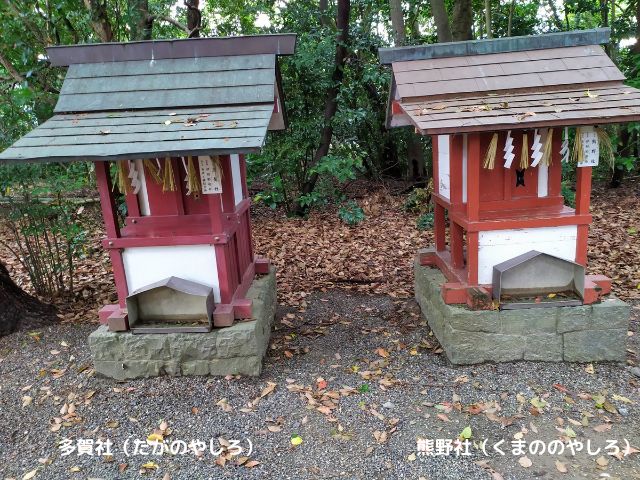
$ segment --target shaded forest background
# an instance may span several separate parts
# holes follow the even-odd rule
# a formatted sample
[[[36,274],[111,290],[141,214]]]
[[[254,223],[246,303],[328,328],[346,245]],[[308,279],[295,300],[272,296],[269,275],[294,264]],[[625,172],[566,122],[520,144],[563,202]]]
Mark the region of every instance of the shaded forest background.
[[[355,182],[364,179],[370,183],[402,180],[404,192],[428,184],[430,165],[430,140],[415,136],[410,128],[389,130],[384,127],[390,78],[390,69],[380,66],[376,55],[380,47],[535,34],[610,26],[612,42],[604,48],[626,76],[628,85],[640,87],[640,9],[640,0],[568,0],[564,1],[490,0],[275,0],[151,0],[0,0],[0,150],[6,147],[51,116],[65,72],[48,64],[45,47],[52,45],[152,39],[223,36],[291,32],[298,34],[296,55],[281,59],[289,129],[270,134],[263,152],[249,157],[250,180],[255,201],[290,215],[306,216],[312,208],[337,213],[342,222],[350,226],[363,220],[371,207],[350,197]],[[90,163],[0,165],[0,211],[3,220],[0,246],[20,264],[20,270],[28,275],[31,291],[41,297],[52,298],[73,291],[77,260],[92,255],[96,219],[85,211],[78,198],[95,195],[94,175]],[[600,167],[596,173],[604,189],[629,184],[638,178],[639,123],[608,128],[616,149],[616,168]],[[418,230],[430,227],[427,190],[417,188],[406,198],[404,209],[418,215]],[[571,202],[572,169],[567,169],[563,194]]]
[[[443,0],[295,0],[288,1],[250,0],[188,0],[181,2],[162,0],[0,0],[0,148],[4,148],[51,115],[65,71],[48,67],[45,46],[61,44],[288,32],[298,33],[297,55],[282,60],[289,130],[270,134],[265,151],[251,158],[251,178],[261,193],[256,197],[273,207],[281,205],[289,212],[305,213],[310,207],[343,200],[340,186],[360,175],[375,179],[386,177],[419,178],[429,171],[430,151],[428,140],[418,139],[407,129],[387,131],[384,126],[390,72],[376,61],[378,47],[521,35],[609,26],[612,30],[612,42],[605,48],[633,85],[640,83],[640,47],[634,38],[640,37],[640,1],[590,0],[545,1]],[[45,181],[69,191],[91,184],[89,164],[43,166],[1,167],[0,188],[4,193]],[[616,185],[636,167],[638,124],[613,131],[618,148],[618,162],[613,180]]]

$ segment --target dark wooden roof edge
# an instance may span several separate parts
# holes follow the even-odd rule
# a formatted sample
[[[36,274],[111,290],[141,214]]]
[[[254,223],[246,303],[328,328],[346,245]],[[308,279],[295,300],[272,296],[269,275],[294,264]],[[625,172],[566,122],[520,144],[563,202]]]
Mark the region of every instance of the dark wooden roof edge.
[[[146,60],[251,55],[260,54],[291,55],[295,53],[296,34],[272,34],[247,36],[181,39],[158,40],[116,43],[107,43],[85,44],[47,47],[47,53],[52,66],[67,66],[73,64],[78,64]]]
[[[578,120],[559,120],[551,121],[547,120],[539,121],[533,121],[477,126],[479,125],[451,127],[422,129],[415,127],[422,135],[459,134],[468,133],[491,132],[514,130],[527,130],[539,128],[554,128],[604,125],[613,124],[623,124],[640,121],[640,114],[634,115],[617,116],[604,118],[600,117],[586,118],[582,118]],[[412,121],[414,127],[416,123]]]
[[[433,44],[379,49],[379,59],[382,64],[390,64],[394,62],[420,60],[449,57],[502,53],[521,51],[604,44],[609,42],[610,34],[610,27],[585,30],[578,30],[567,32],[560,32],[530,36],[509,37]]]
[[[14,158],[0,157],[0,164],[37,163],[67,162],[74,161],[107,161],[130,160],[153,158],[177,157],[181,156],[218,155],[256,153],[260,151],[260,147],[240,147],[236,148],[202,149],[168,150],[162,150],[131,154],[122,154],[98,156],[93,155],[81,156],[56,156],[38,157]]]

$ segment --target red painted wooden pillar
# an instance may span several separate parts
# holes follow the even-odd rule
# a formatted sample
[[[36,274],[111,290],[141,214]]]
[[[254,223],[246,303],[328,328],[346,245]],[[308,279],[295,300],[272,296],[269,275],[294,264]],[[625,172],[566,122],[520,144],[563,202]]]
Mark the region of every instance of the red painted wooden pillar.
[[[589,214],[591,189],[592,167],[577,167],[576,184],[576,206],[575,213],[578,215],[585,215]],[[587,264],[588,236],[588,225],[577,225],[576,262],[584,266]]]
[[[227,213],[231,213],[235,212],[235,202],[234,189],[230,157],[229,155],[224,155],[219,157],[223,173],[221,181],[222,185],[222,191],[221,195],[223,212]]]
[[[441,205],[439,203],[435,203],[434,210],[434,220],[435,242],[436,251],[443,251],[446,249],[445,228],[445,208]]]
[[[112,193],[112,183],[109,168],[109,162],[103,161],[95,162],[96,179],[99,192],[100,201],[107,239],[112,240],[120,237],[120,230],[118,222],[116,206],[114,197]],[[109,249],[109,253],[118,297],[118,302],[120,307],[126,307],[126,298],[128,295],[128,289],[121,249]]]
[[[250,199],[248,188],[247,179],[247,170],[246,159],[245,155],[239,155],[239,159],[241,176],[241,180],[243,196],[243,199]],[[246,213],[246,222],[249,260],[252,264],[254,260],[254,246],[253,242],[252,233],[250,213],[250,207]]]
[[[464,267],[463,237],[463,228],[458,224],[451,220],[450,225],[450,239],[451,253],[452,263],[454,268],[459,269]]]
[[[480,142],[481,138],[479,133],[468,134],[467,176],[467,217],[470,222],[479,221],[480,184],[479,182],[480,174],[480,164],[481,150]]]
[[[439,168],[438,135],[431,135],[432,145],[432,164],[433,176],[432,174],[433,182],[433,188],[435,193],[440,193],[439,188]]]
[[[480,163],[481,151],[480,142],[481,138],[479,133],[468,134],[467,181],[467,217],[469,222],[475,222],[479,220],[480,202],[480,185],[479,181],[480,173]],[[478,282],[478,252],[479,232],[470,230],[467,234],[467,255],[468,283],[475,286]]]
[[[463,156],[463,135],[450,135],[450,198],[450,202],[454,207],[462,204],[463,194],[462,190],[463,188],[462,170]]]
[[[562,129],[553,129],[552,150],[552,161],[548,171],[548,196],[551,197],[561,195],[562,160],[562,156],[559,154],[562,147]]]

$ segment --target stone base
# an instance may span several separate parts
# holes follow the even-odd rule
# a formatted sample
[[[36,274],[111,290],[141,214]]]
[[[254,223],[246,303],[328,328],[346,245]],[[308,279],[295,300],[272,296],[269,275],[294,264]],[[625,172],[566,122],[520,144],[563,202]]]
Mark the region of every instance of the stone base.
[[[134,335],[130,332],[109,332],[107,326],[102,325],[89,336],[89,345],[96,373],[119,380],[164,375],[229,375],[238,374],[252,376],[260,375],[262,368],[262,360],[267,348],[276,308],[276,290],[275,269],[271,268],[268,274],[254,280],[246,296],[253,301],[253,320],[238,322],[229,327],[219,328],[207,333],[138,334]]]
[[[441,287],[447,280],[437,268],[421,266],[417,258],[414,266],[416,299],[429,325],[438,339],[450,361],[455,364],[474,364],[484,362],[501,362],[525,360],[558,362],[625,361],[630,306],[611,295],[600,303],[591,305],[495,311],[479,310],[473,311],[463,306],[445,304],[441,295]]]

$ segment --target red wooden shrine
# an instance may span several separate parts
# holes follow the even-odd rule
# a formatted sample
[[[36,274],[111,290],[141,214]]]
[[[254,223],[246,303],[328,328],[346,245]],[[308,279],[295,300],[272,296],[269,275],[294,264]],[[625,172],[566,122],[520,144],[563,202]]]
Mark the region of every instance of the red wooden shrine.
[[[493,169],[482,168],[482,159],[492,137],[492,133],[479,133],[432,137],[433,146],[434,218],[435,249],[421,254],[422,265],[435,265],[446,275],[448,282],[442,286],[442,294],[446,303],[468,303],[473,306],[478,297],[476,289],[490,298],[492,286],[485,272],[484,283],[478,273],[481,267],[480,238],[483,232],[496,232],[499,238],[501,230],[505,241],[518,241],[508,236],[515,231],[532,237],[532,243],[524,248],[548,250],[540,244],[548,244],[550,254],[559,247],[558,242],[564,242],[569,250],[575,249],[574,262],[586,266],[587,258],[588,228],[592,218],[589,212],[592,167],[576,168],[575,209],[567,206],[561,192],[562,165],[561,160],[561,129],[556,129],[553,138],[551,163],[548,167],[526,168],[523,177],[524,185],[517,185],[518,164],[516,160],[508,169],[499,164]],[[603,275],[590,275],[585,282],[584,303],[592,303],[611,290],[611,281]],[[512,131],[514,152],[521,152],[525,131]],[[498,247],[506,252],[498,258],[511,258],[508,245]],[[527,150],[531,151],[534,130],[526,135],[528,141]],[[500,132],[498,145],[504,145],[507,132]],[[557,227],[570,227],[568,237],[562,238],[565,232]],[[485,269],[497,263],[489,257]],[[441,179],[443,173],[448,177],[446,182]],[[446,155],[441,151],[443,146],[447,149]],[[485,246],[491,248],[489,238]],[[441,171],[444,163],[446,172]]]
[[[521,308],[534,308],[558,295],[568,299],[574,293],[580,300],[569,304],[592,303],[611,290],[611,281],[602,275],[586,275],[592,166],[597,165],[599,153],[610,143],[602,125],[640,120],[640,91],[623,84],[624,77],[600,45],[609,41],[609,29],[582,31],[383,49],[379,50],[381,62],[392,66],[393,74],[387,118],[387,127],[412,126],[418,134],[432,137],[435,248],[420,252],[420,264],[437,266],[447,278],[440,291],[446,304],[466,304],[475,308]],[[565,205],[561,187],[563,162],[575,169],[575,208]],[[543,266],[549,257],[564,272],[552,281]],[[547,290],[566,285],[570,277],[570,290]],[[519,295],[522,303],[512,302],[513,295]],[[506,304],[501,303],[501,292],[505,294]],[[526,278],[535,270],[535,278]]]
[[[118,302],[100,309],[100,320],[115,331],[127,330],[129,319],[133,331],[184,332],[207,331],[212,326],[229,326],[235,319],[252,318],[252,303],[246,294],[256,275],[269,272],[269,261],[254,256],[249,215],[250,200],[246,181],[246,154],[261,150],[269,130],[282,130],[287,126],[277,57],[295,53],[295,34],[151,41],[51,47],[47,51],[51,65],[68,67],[54,115],[1,154],[0,160],[21,161],[94,161],[106,234],[103,244],[111,257]],[[122,224],[116,208],[116,191],[125,195],[126,213]]]
[[[127,211],[124,227],[119,226],[108,162],[96,162],[96,174],[107,237],[103,241],[103,246],[109,251],[118,295],[118,304],[105,306],[100,313],[101,320],[105,323],[110,316],[118,317],[126,306],[126,298],[133,290],[128,286],[124,254],[136,248],[169,247],[158,257],[152,257],[150,262],[161,261],[161,256],[173,254],[170,247],[201,246],[210,246],[214,255],[199,257],[203,262],[191,267],[198,270],[215,272],[219,296],[213,315],[215,326],[231,325],[234,319],[252,318],[251,301],[246,299],[245,295],[256,274],[268,273],[269,263],[267,259],[255,258],[253,252],[249,211],[250,203],[246,183],[246,163],[244,155],[224,155],[219,157],[222,169],[222,194],[211,194],[187,195],[185,189],[185,172],[179,158],[171,158],[176,187],[176,191],[162,192],[162,186],[155,183],[147,170],[145,176],[145,194],[130,192],[125,196]],[[153,265],[138,265],[134,262],[130,268],[153,268]],[[234,190],[234,175],[239,175]],[[177,248],[175,255],[186,251]],[[179,267],[175,272],[166,272],[180,275]],[[211,260],[215,261],[215,265],[206,263]],[[148,204],[141,208],[141,202]],[[142,209],[148,210],[144,216]]]

